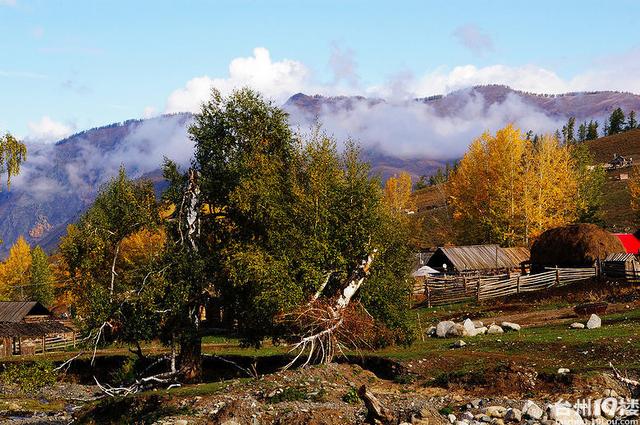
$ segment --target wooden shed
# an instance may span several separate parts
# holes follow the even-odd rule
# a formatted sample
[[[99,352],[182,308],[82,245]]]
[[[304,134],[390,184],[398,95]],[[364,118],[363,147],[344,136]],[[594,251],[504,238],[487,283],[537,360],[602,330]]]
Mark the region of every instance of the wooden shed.
[[[617,278],[622,278],[626,277],[631,278],[636,278],[639,273],[640,275],[640,264],[635,255],[628,253],[620,252],[622,253],[613,253],[608,255],[603,262],[603,271],[607,276]]]
[[[34,354],[44,352],[48,350],[60,348],[75,341],[75,334],[74,330],[57,320],[48,309],[38,302],[31,301],[23,302],[0,302],[0,355],[5,356],[24,354]]]
[[[436,250],[429,260],[426,265],[444,273],[453,274],[467,274],[477,272],[482,272],[484,273],[496,271],[515,270],[521,270],[524,264],[528,263],[529,259],[529,253],[528,249],[523,247],[509,248],[503,248],[494,244],[489,245],[477,245],[463,246],[441,247]]]

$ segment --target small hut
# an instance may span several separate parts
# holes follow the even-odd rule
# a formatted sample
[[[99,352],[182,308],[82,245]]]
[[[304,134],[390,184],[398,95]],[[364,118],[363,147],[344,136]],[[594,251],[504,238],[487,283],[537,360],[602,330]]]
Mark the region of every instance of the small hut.
[[[609,254],[625,252],[625,248],[616,236],[593,224],[574,224],[550,229],[542,233],[531,247],[531,261],[533,269],[540,269],[544,267],[593,267],[598,260],[603,261]]]
[[[55,348],[59,349],[75,341],[75,331],[55,319],[51,312],[39,302],[31,301],[21,301],[19,302],[0,302],[0,356],[34,354]]]
[[[636,278],[640,271],[640,265],[635,255],[623,252],[618,253],[613,253],[608,255],[603,262],[603,270],[606,275],[610,277],[619,278],[629,277]]]

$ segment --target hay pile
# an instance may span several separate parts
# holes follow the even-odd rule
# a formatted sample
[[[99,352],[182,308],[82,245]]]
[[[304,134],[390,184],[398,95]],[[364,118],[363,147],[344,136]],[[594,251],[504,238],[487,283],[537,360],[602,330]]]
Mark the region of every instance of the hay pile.
[[[592,267],[598,258],[602,260],[610,253],[626,252],[623,245],[616,236],[593,224],[576,224],[551,229],[544,232],[533,244],[531,248],[531,264],[537,269],[544,266],[575,267]]]

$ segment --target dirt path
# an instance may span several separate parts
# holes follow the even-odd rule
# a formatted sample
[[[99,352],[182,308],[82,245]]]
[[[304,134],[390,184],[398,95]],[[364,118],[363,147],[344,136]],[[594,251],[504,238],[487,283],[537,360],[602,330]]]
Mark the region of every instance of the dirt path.
[[[540,310],[517,313],[509,313],[485,318],[481,319],[485,324],[489,324],[493,322],[498,323],[505,321],[517,323],[524,327],[534,327],[538,326],[560,324],[572,318],[580,318],[573,310],[573,307],[565,307],[553,310]],[[640,301],[626,303],[615,303],[609,304],[605,316],[609,314],[640,308]]]

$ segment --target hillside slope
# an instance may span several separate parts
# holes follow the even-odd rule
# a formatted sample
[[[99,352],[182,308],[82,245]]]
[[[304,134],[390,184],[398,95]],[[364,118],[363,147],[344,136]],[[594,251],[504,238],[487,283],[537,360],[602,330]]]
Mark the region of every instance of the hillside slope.
[[[49,251],[54,250],[67,225],[77,220],[93,200],[99,187],[115,174],[122,164],[133,177],[152,176],[159,191],[162,185],[159,168],[165,155],[187,166],[192,150],[192,143],[187,137],[186,128],[191,119],[191,114],[178,114],[143,120],[133,120],[81,132],[52,145],[29,146],[29,158],[11,190],[0,192],[0,237],[4,242],[0,247],[0,257],[5,255],[18,236],[24,235],[31,244],[39,244]],[[617,92],[577,93],[555,96],[537,95],[515,91],[503,86],[483,86],[457,91],[447,95],[412,100],[413,104],[427,104],[432,114],[456,117],[461,109],[481,105],[489,117],[497,104],[508,110],[507,100],[515,98],[535,108],[536,113],[563,119],[570,115],[583,119],[607,116],[616,106],[640,111],[640,96]],[[362,133],[364,138],[356,140],[363,145],[363,158],[372,164],[372,172],[384,179],[401,171],[409,171],[414,177],[431,174],[445,163],[426,146],[440,146],[439,150],[453,158],[479,133],[468,131],[455,151],[436,131],[422,137],[421,131],[429,131],[429,125],[412,130],[419,136],[410,155],[398,148],[415,121],[400,121],[381,133]],[[289,99],[283,107],[293,116],[318,117],[323,111],[331,110],[335,117],[345,113],[347,118],[336,123],[355,131],[380,119],[381,115],[368,115],[366,108],[387,103],[383,99],[359,97],[329,97],[298,94]],[[635,224],[628,208],[628,194],[626,183],[612,180],[607,183],[606,223],[611,228],[630,228]],[[589,142],[599,162],[607,161],[614,153],[640,158],[640,130]],[[445,218],[440,195],[430,194],[429,208],[435,210],[439,223]],[[347,111],[365,107],[363,122],[349,123]],[[347,131],[336,135],[340,140],[354,135]],[[408,117],[418,120],[421,109]],[[456,127],[467,125],[457,117]],[[442,235],[438,240],[445,240],[448,235]],[[500,119],[511,118],[508,113]]]

